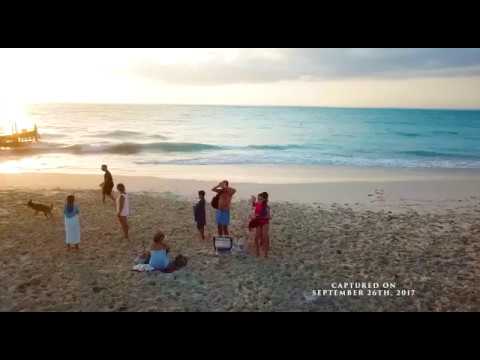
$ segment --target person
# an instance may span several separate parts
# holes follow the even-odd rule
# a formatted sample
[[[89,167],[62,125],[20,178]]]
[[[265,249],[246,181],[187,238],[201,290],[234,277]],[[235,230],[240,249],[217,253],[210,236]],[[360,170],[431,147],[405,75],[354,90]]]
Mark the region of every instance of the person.
[[[112,191],[114,187],[114,184],[112,175],[108,169],[107,165],[103,164],[100,169],[105,172],[104,177],[104,182],[100,185],[102,188],[102,200],[104,204],[106,196],[110,197],[115,203],[115,199],[112,194]]]
[[[229,234],[228,228],[230,221],[230,209],[232,197],[236,193],[236,189],[229,187],[229,184],[227,180],[224,180],[212,189],[212,191],[217,193],[219,197],[218,200],[218,207],[216,210],[216,220],[218,227],[218,232],[219,236],[228,236]]]
[[[166,270],[170,263],[169,256],[170,249],[168,245],[164,242],[165,236],[163,232],[159,231],[154,236],[150,251],[149,264],[151,266],[157,270]]]
[[[79,250],[80,236],[79,211],[79,207],[75,203],[75,198],[73,195],[69,195],[66,199],[66,202],[64,208],[65,232],[66,234],[65,241],[67,246],[67,250],[71,249],[72,244],[76,250]]]
[[[124,184],[121,183],[117,185],[117,190],[119,191],[119,195],[116,200],[117,217],[118,217],[120,224],[124,234],[125,239],[129,240],[129,228],[127,219],[130,211],[128,195],[125,188]]]
[[[150,251],[146,252],[142,255],[143,262],[141,263],[147,264],[154,270],[158,270],[169,273],[178,270],[187,265],[188,260],[184,255],[179,255],[172,261],[170,261],[170,249],[169,245],[165,241],[165,235],[162,231],[158,231],[154,236]]]
[[[254,216],[249,224],[249,229],[255,228],[255,244],[256,256],[260,256],[260,250],[262,250],[266,259],[270,248],[269,229],[269,221],[271,218],[270,208],[268,205],[268,192],[263,192],[258,195],[258,200],[254,204]],[[252,201],[254,198],[252,196]]]
[[[197,228],[199,232],[200,238],[201,240],[205,240],[205,235],[204,231],[206,223],[206,209],[205,202],[206,204],[205,195],[205,191],[202,190],[198,192],[199,200],[197,204],[193,206],[194,214],[194,219],[197,225]]]
[[[253,194],[251,197],[250,204],[251,209],[248,218],[248,234],[246,248],[247,248],[247,252],[253,254],[254,252],[255,245],[256,223],[257,222],[255,212],[255,206],[257,201],[259,201],[260,195],[259,193],[256,198]]]

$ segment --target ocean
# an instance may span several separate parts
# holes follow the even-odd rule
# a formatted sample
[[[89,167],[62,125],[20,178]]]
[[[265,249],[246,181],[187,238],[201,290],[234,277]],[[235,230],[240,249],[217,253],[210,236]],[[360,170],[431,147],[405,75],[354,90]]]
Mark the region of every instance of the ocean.
[[[164,164],[202,165],[212,164],[335,165],[358,167],[432,168],[480,168],[480,111],[442,110],[325,108],[301,107],[196,106],[176,105],[118,105],[51,104],[29,106],[27,113],[30,121],[37,124],[41,137],[41,142],[31,147],[19,149],[1,149],[0,154],[0,171],[28,171],[98,173],[100,164],[105,163],[121,172],[154,175],[155,169]]]

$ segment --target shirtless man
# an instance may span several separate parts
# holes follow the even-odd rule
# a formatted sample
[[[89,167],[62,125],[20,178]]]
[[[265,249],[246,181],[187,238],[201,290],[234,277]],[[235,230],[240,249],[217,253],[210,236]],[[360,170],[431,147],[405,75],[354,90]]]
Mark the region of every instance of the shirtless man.
[[[105,172],[104,177],[104,181],[100,186],[102,189],[102,200],[104,204],[106,196],[110,197],[115,203],[115,198],[113,197],[112,192],[114,185],[113,178],[109,170],[108,169],[107,165],[101,165],[101,170]]]
[[[229,187],[229,184],[227,180],[224,180],[217,185],[211,190],[221,195],[219,197],[218,208],[216,211],[216,220],[218,227],[218,232],[219,236],[223,235],[228,236],[229,234],[228,230],[228,226],[230,222],[230,208],[232,197],[236,193],[236,189]]]

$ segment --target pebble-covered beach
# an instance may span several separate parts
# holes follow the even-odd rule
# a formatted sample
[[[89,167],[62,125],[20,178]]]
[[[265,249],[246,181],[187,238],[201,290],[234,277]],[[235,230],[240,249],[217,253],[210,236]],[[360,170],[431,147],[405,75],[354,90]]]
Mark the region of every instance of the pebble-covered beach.
[[[480,200],[473,197],[458,207],[429,212],[412,209],[389,212],[386,208],[373,211],[343,204],[304,204],[272,201],[271,241],[272,249],[269,259],[259,258],[240,252],[227,256],[215,256],[211,240],[201,243],[192,218],[192,203],[172,193],[131,193],[131,243],[122,238],[112,202],[101,203],[99,191],[89,190],[75,191],[80,213],[82,239],[79,252],[66,250],[64,242],[63,206],[65,197],[71,192],[58,189],[54,191],[9,190],[0,192],[0,311],[480,311]],[[164,231],[173,255],[180,253],[188,257],[189,261],[186,267],[172,274],[132,272],[134,255],[150,244],[153,234],[158,230]],[[391,296],[313,296],[313,290],[332,289],[332,284],[351,283],[392,283]],[[231,233],[238,239],[246,240],[248,235],[246,228],[249,205],[244,199],[233,203]],[[26,204],[30,200],[46,204],[54,203],[54,220],[47,220],[42,214],[36,215]],[[209,239],[215,230],[212,211],[209,211]],[[414,295],[395,296],[396,290],[414,290]]]

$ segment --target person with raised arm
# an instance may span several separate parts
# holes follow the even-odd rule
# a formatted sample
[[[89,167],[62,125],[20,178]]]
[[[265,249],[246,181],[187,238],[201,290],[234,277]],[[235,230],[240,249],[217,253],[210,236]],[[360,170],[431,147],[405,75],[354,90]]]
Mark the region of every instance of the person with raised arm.
[[[229,186],[229,183],[226,179],[214,187],[213,186],[212,191],[217,193],[218,199],[218,206],[216,209],[216,220],[218,228],[218,232],[219,236],[228,236],[229,232],[228,228],[230,221],[230,208],[233,195],[236,193],[236,189]]]

